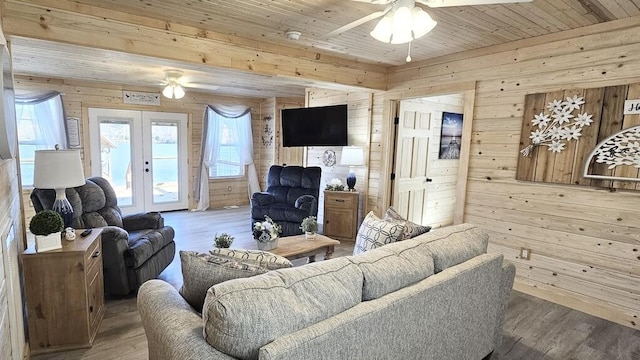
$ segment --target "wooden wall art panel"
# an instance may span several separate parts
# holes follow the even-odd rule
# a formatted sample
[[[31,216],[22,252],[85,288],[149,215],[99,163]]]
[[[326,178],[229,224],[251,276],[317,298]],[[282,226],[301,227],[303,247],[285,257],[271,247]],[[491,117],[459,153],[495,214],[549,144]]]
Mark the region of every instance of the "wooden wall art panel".
[[[611,168],[610,164],[590,162],[586,173],[600,177],[630,178],[636,181],[624,181],[602,178],[595,179],[584,177],[586,163],[598,144],[622,130],[640,125],[640,114],[624,114],[625,100],[640,99],[640,83],[589,89],[577,89],[525,95],[524,113],[520,141],[520,153],[518,160],[516,175],[517,180],[551,183],[572,184],[621,189],[640,190],[640,168],[630,162]]]

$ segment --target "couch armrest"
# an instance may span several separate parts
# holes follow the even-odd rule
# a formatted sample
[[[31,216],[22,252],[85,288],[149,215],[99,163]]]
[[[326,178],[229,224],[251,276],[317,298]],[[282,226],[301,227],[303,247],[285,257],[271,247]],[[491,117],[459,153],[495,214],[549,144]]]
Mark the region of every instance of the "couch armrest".
[[[164,225],[164,219],[159,212],[150,212],[146,213],[141,213],[129,215],[123,217],[123,228],[128,231],[132,231],[148,229],[161,229]]]
[[[138,294],[137,303],[148,342],[149,360],[189,360],[212,359],[229,360],[234,358],[219,351],[207,343],[203,335],[203,320],[200,314],[193,309],[171,285],[161,280],[150,280],[141,285]]]
[[[503,327],[505,315],[514,281],[516,270],[515,266],[511,262],[503,261],[501,282],[499,287],[500,295],[499,293],[500,302],[497,315],[497,323],[494,338],[494,351],[491,357],[492,360],[500,360],[500,355],[497,350],[500,346],[503,338]]]
[[[299,197],[298,197],[295,202],[295,207],[299,209],[307,211],[310,215],[317,215],[317,201],[315,197],[311,195],[303,195]]]
[[[112,226],[108,226],[103,228],[101,235],[103,258],[104,281],[105,293],[112,295],[126,295],[131,291],[129,284],[124,257],[124,252],[129,249],[128,242],[129,233],[120,227]]]
[[[252,194],[251,201],[251,205],[254,206],[264,206],[269,205],[275,202],[275,197],[268,193],[264,192],[257,192]]]

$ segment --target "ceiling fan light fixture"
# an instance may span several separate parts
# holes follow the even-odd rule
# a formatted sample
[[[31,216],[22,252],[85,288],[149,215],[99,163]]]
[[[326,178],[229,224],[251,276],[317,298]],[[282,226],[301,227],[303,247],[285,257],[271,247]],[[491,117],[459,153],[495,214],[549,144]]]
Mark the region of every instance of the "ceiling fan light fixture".
[[[378,23],[374,29],[370,34],[373,38],[379,41],[386,43],[390,43],[393,30],[393,19],[390,13],[386,14]]]
[[[412,18],[413,22],[413,35],[414,39],[420,38],[425,35],[435,28],[437,22],[433,20],[429,14],[423,10],[417,7],[416,6],[413,10]]]
[[[175,82],[171,82],[167,85],[166,85],[162,92],[163,96],[170,99],[180,99],[184,97],[185,96],[185,92],[182,86]]]
[[[407,2],[397,3],[393,10],[388,12],[378,23],[370,35],[377,40],[385,43],[398,44],[403,44],[419,38],[425,35],[435,28],[437,22],[433,20],[429,14],[420,8],[415,6],[413,1]]]

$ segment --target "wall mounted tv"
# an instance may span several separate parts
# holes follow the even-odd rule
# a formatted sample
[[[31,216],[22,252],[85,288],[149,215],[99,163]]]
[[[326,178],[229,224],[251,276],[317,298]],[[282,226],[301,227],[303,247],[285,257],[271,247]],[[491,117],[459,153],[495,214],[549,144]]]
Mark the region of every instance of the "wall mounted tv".
[[[284,147],[321,146],[347,146],[347,104],[342,105],[289,109],[282,110],[282,138]]]

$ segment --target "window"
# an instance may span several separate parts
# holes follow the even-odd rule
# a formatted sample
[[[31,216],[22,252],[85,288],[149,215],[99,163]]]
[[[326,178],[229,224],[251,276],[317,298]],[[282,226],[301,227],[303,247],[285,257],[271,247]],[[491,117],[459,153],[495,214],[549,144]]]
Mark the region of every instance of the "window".
[[[218,152],[216,156],[216,161],[209,167],[209,176],[213,178],[243,176],[245,166],[241,160],[242,146],[239,140],[239,136],[237,128],[233,122],[237,122],[239,120],[221,117],[216,117],[217,121],[215,125],[218,126],[219,142]]]
[[[35,150],[54,149],[57,143],[61,148],[66,148],[66,135],[63,121],[62,104],[60,94],[50,94],[43,99],[33,100],[31,99],[27,100],[16,98],[16,114],[20,161],[21,178],[23,187],[29,187],[33,185],[34,162]]]

